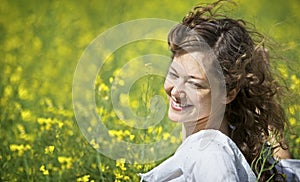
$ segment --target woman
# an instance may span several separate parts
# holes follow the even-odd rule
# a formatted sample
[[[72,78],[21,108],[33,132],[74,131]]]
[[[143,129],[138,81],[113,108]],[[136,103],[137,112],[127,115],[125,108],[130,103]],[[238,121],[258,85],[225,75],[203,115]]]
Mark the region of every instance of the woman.
[[[183,124],[183,142],[174,155],[152,170],[145,174],[141,174],[141,181],[251,181],[266,181],[270,179],[274,181],[298,180],[295,170],[285,167],[281,164],[276,164],[272,157],[272,151],[287,148],[283,139],[283,132],[286,120],[285,114],[278,100],[280,93],[280,86],[273,78],[268,65],[269,59],[262,42],[254,42],[259,34],[249,31],[242,20],[236,20],[221,16],[217,16],[213,13],[213,9],[219,7],[221,0],[205,7],[199,6],[182,19],[184,20],[171,30],[168,37],[169,46],[172,52],[172,60],[164,87],[170,99],[168,115],[170,119]],[[269,147],[271,135],[278,147]],[[293,161],[294,166],[300,165],[299,161]]]

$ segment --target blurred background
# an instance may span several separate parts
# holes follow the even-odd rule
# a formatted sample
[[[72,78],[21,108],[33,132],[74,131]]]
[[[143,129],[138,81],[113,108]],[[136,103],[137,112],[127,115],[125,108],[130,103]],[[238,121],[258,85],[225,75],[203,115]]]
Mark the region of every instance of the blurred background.
[[[163,0],[143,1],[134,0],[130,1],[115,0],[111,1],[67,1],[14,1],[2,0],[0,7],[0,153],[0,181],[138,181],[138,173],[145,172],[157,165],[161,161],[154,161],[148,164],[128,163],[123,158],[113,160],[97,152],[97,143],[85,140],[80,131],[75,119],[72,104],[72,82],[77,63],[85,49],[97,36],[114,26],[126,21],[143,18],[161,18],[179,22],[195,4],[211,2],[202,0],[172,1]],[[300,35],[300,0],[278,0],[274,1],[260,0],[245,1],[239,0],[236,6],[230,5],[226,12],[229,16],[243,19],[254,24],[257,30],[272,39],[271,57],[276,57],[271,64],[276,74],[283,78],[289,90],[284,102],[290,128],[285,134],[293,157],[300,158],[300,72]],[[124,125],[116,115],[110,103],[109,97],[112,81],[120,68],[129,60],[146,53],[153,53],[168,52],[167,45],[157,42],[150,41],[129,45],[119,50],[111,56],[109,62],[98,75],[95,84],[96,101],[99,115],[108,122],[109,133],[117,139],[137,143],[165,140],[180,145],[180,137],[169,133],[174,126],[166,117],[160,124],[145,130],[138,130]],[[144,116],[149,113],[149,99],[154,95],[160,95],[165,98],[162,88],[163,78],[154,75],[137,80],[133,86],[129,95],[130,99],[130,106],[139,115]]]

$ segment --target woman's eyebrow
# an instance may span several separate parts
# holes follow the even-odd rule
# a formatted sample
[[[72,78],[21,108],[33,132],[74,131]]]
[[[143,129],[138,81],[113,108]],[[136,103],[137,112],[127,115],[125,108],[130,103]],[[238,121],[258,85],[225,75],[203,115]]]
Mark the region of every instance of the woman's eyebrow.
[[[170,69],[176,73],[177,75],[177,73],[176,69],[171,66],[170,65]]]
[[[187,78],[202,80],[206,80],[205,77],[201,77],[196,75],[188,75]],[[177,75],[178,73],[174,67],[170,66],[170,70],[174,71]]]
[[[206,80],[205,77],[200,77],[196,75],[190,75],[187,77],[193,79]]]

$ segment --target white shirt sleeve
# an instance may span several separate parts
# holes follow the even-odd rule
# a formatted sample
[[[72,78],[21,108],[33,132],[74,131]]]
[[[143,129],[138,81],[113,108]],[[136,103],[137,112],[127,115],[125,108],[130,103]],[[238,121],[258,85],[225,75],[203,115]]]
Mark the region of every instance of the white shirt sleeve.
[[[212,152],[208,153],[206,152],[202,155],[198,159],[193,167],[191,172],[192,176],[190,177],[192,177],[191,181],[223,182],[236,182],[240,181],[236,166],[234,161],[234,157],[231,156],[227,153],[223,151],[215,151],[217,152]]]

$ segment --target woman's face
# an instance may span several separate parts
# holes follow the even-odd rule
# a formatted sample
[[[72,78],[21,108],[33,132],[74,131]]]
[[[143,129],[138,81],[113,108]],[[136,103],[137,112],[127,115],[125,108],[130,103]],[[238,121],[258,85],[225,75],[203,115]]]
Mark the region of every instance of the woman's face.
[[[204,61],[205,57],[203,53],[199,52],[194,52],[192,53],[188,53],[174,57],[168,73],[164,84],[164,88],[169,97],[169,108],[168,115],[170,119],[176,122],[188,122],[201,120],[209,117],[211,109],[211,91],[210,86],[203,67],[201,63]]]

